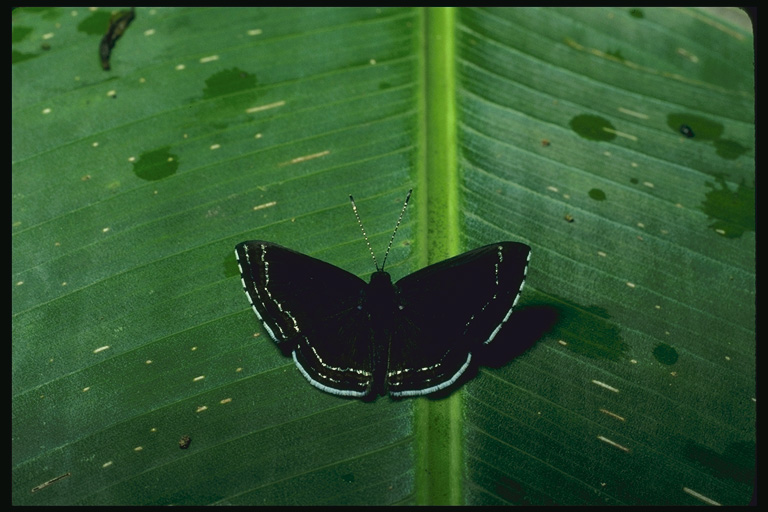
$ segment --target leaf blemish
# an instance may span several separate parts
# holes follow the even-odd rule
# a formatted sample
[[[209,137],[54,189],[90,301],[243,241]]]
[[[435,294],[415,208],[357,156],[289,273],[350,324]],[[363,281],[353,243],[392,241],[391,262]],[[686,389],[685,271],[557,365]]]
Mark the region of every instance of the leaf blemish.
[[[72,475],[70,472],[65,473],[65,474],[58,476],[39,485],[35,487],[30,491],[33,493],[39,491],[53,484],[54,483],[64,479]]]
[[[590,381],[599,386],[614,392],[617,393],[620,391],[618,389],[611,386],[600,381],[594,380]]]
[[[253,208],[254,211],[257,210],[268,208],[276,205],[277,203],[276,201],[272,201],[270,202],[255,206]]]
[[[285,105],[287,103],[283,100],[269,104],[263,105],[246,109],[246,113],[253,113],[274,108],[280,107]]]
[[[603,436],[597,436],[599,440],[605,443],[615,447],[625,452],[629,453],[630,449]]]
[[[329,149],[324,151],[299,157],[293,158],[292,160],[278,164],[281,166],[299,163],[303,162],[328,155],[330,153]]]

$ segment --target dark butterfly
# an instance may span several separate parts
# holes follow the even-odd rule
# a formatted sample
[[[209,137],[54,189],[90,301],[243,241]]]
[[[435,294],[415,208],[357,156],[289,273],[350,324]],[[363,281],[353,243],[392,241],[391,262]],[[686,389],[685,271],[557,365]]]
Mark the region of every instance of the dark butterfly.
[[[499,242],[482,247],[427,267],[392,283],[390,275],[377,265],[369,283],[338,267],[273,243],[264,241],[246,241],[237,245],[235,251],[245,292],[255,312],[284,355],[291,355],[297,367],[312,385],[326,392],[347,397],[370,398],[388,393],[394,397],[420,396],[436,392],[456,382],[469,366],[473,351],[492,341],[509,317],[520,296],[526,276],[531,247],[517,242]]]

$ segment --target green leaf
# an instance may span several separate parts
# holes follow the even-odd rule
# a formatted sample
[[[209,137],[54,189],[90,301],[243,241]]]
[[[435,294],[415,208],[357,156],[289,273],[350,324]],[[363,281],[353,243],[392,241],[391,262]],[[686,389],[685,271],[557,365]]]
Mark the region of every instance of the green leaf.
[[[654,504],[749,503],[755,479],[755,336],[754,105],[753,36],[730,9],[306,9],[140,8],[111,51],[111,71],[102,70],[98,48],[113,15],[104,9],[15,9],[12,22],[12,502],[18,505],[89,504]],[[359,402],[328,395],[312,388],[266,336],[241,291],[232,247],[243,239],[266,239],[305,252],[367,278],[374,268],[346,196],[354,194],[374,250],[384,251],[408,188],[415,192],[387,263],[394,279],[452,254],[498,240],[522,240],[534,249],[520,308],[500,335],[506,353],[450,398]]]

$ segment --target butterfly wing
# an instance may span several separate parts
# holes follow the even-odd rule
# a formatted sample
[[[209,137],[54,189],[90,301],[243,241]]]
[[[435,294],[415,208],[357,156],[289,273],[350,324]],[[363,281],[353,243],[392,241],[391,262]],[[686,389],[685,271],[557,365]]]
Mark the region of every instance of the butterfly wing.
[[[429,394],[453,384],[469,366],[472,351],[483,344],[491,342],[509,317],[523,289],[531,247],[517,242],[500,242],[476,249],[425,268],[401,279],[395,284],[398,304],[392,335],[387,376],[389,392],[394,396],[412,396]]]
[[[315,386],[327,392],[345,396],[366,396],[373,385],[373,376],[370,319],[366,312],[359,308],[367,284],[355,275],[325,262],[269,242],[248,240],[237,245],[235,250],[244,290],[256,314],[262,321],[267,331],[285,355],[291,355],[302,374]]]

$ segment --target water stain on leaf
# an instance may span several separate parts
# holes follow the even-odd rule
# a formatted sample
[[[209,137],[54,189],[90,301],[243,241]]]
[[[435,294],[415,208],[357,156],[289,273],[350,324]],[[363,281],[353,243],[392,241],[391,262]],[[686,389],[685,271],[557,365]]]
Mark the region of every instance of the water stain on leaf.
[[[616,138],[615,131],[615,127],[606,119],[599,116],[585,114],[576,116],[572,118],[569,124],[576,134],[586,139],[596,141],[609,141]]]
[[[604,191],[600,190],[602,189],[592,188],[588,193],[590,198],[597,201],[604,201],[607,197]]]
[[[733,160],[746,153],[749,148],[740,144],[736,141],[725,139],[718,139],[713,142],[717,155],[728,160]]]
[[[12,26],[12,44],[18,43],[22,41],[28,37],[33,31],[32,27],[20,26]]]
[[[104,26],[108,26],[111,16],[110,12],[103,10],[95,10],[87,17],[77,25],[77,31],[89,35],[104,35]]]
[[[667,365],[672,365],[676,363],[679,357],[677,351],[671,346],[664,343],[660,343],[656,345],[653,351],[653,355],[656,360],[661,363]]]
[[[724,132],[724,128],[723,124],[703,116],[686,113],[672,113],[667,115],[667,124],[670,129],[678,133],[681,133],[681,126],[685,125],[696,135],[695,139],[698,141],[712,141],[720,138]]]
[[[236,67],[231,69],[218,72],[210,76],[206,81],[206,86],[203,92],[203,96],[206,100],[253,89],[257,86],[257,81],[255,76]]]
[[[708,227],[727,238],[737,238],[747,231],[755,232],[755,188],[746,186],[743,180],[737,187],[736,191],[730,191],[723,175],[715,176],[716,183],[706,182],[706,186],[713,189],[706,193],[706,199],[702,202],[701,210],[716,221]]]
[[[15,64],[38,57],[40,54],[27,53],[19,52],[15,50],[12,50],[12,64]]]
[[[165,178],[174,174],[178,168],[179,164],[177,155],[170,153],[170,146],[166,146],[153,151],[142,154],[134,164],[134,172],[138,178],[150,181],[156,181]]]
[[[714,146],[717,155],[728,160],[733,160],[741,156],[750,149],[736,141],[722,138],[725,128],[723,124],[706,117],[694,114],[684,113],[672,113],[667,116],[667,125],[673,130],[696,142],[711,142]]]

